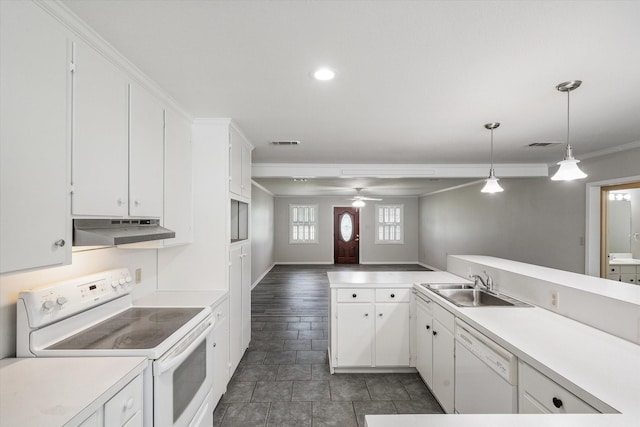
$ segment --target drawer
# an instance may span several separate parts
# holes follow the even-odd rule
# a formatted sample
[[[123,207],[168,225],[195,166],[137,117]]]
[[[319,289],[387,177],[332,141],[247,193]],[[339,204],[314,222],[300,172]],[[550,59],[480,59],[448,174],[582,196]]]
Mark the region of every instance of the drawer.
[[[620,273],[625,274],[633,274],[635,275],[637,273],[635,265],[622,265],[624,266],[620,266]]]
[[[519,362],[519,395],[536,402],[545,409],[552,413],[598,413],[598,411],[576,396],[538,371],[526,364],[527,363]]]
[[[374,298],[374,289],[364,289],[362,288],[350,289],[337,289],[337,298],[338,302],[373,302]]]
[[[375,289],[375,302],[410,302],[411,289],[399,289],[397,288],[393,289],[386,288],[384,289]]]
[[[607,279],[611,280],[620,281],[620,274],[610,273],[607,275]]]
[[[432,304],[433,306],[432,310],[434,318],[439,321],[442,325],[452,333],[454,333],[455,323],[455,316],[439,305],[437,304]]]
[[[142,411],[143,399],[143,384],[142,375],[139,375],[121,390],[104,405],[104,426],[122,426],[138,413]]]
[[[220,322],[229,317],[229,299],[224,299],[226,300],[216,306],[212,308],[214,319],[215,317],[215,322]]]

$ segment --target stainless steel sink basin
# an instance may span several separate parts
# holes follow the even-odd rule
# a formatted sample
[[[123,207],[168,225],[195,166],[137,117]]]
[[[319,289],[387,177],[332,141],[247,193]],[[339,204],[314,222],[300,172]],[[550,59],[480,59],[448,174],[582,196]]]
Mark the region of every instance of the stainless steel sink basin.
[[[473,289],[475,285],[468,283],[439,283],[435,284],[431,283],[429,284],[422,284],[422,286],[426,286],[429,289],[434,290],[440,290],[455,289],[459,290],[466,289]]]
[[[499,295],[479,289],[474,289],[465,288],[461,289],[431,289],[435,292],[455,305],[463,307],[481,307],[496,306],[519,307],[530,307],[530,305],[503,295]]]

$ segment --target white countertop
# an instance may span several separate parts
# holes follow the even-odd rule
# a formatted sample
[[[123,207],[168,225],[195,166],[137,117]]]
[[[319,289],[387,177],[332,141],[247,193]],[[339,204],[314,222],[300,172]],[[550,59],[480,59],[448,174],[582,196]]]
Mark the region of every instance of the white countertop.
[[[0,360],[0,426],[54,427],[68,425],[78,425],[99,408],[113,395],[144,370],[148,363],[145,357],[83,357],[81,358],[48,358],[4,359]]]
[[[576,387],[584,391],[575,393],[583,400],[602,411],[611,408],[621,413],[588,415],[582,414],[542,415],[510,414],[492,415],[371,415],[365,417],[368,427],[415,427],[428,425],[447,426],[490,426],[494,427],[529,426],[584,426],[588,427],[608,425],[636,427],[640,424],[640,346],[538,307],[493,307],[471,308],[458,307],[432,293],[416,286],[417,291],[426,292],[458,317],[477,329],[558,383],[575,391]],[[448,272],[328,272],[331,288],[362,286],[375,287],[388,287],[396,284],[403,287],[408,283],[456,283],[467,281]]]
[[[440,271],[422,271],[390,272],[340,271],[338,272],[327,272],[331,288],[357,287],[364,284],[368,287],[387,287],[390,285],[411,287],[417,283],[472,283],[467,280],[451,273]]]
[[[195,307],[214,306],[228,296],[228,291],[224,290],[200,291],[168,291],[160,290],[135,299],[132,303],[137,306],[170,307]]]
[[[609,261],[609,265],[640,265],[640,260],[631,258],[617,258]]]

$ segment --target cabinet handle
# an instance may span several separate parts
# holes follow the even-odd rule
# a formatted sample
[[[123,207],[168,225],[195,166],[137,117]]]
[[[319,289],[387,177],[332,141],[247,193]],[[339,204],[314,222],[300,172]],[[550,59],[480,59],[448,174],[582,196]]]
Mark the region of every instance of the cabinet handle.
[[[435,331],[433,331],[433,336],[436,336],[437,334],[437,332]]]
[[[356,292],[355,294],[354,292],[352,295],[353,298],[356,298],[357,296]]]
[[[135,206],[138,206],[142,204],[143,203],[139,200],[135,200],[134,203]]]
[[[122,198],[118,198],[117,200],[117,204],[118,206],[122,206],[124,203]]]
[[[428,330],[432,327],[430,325],[426,325],[426,329]]]
[[[379,313],[379,317],[382,317],[383,315],[383,313]]]
[[[215,348],[217,345],[218,344],[214,342],[212,346]]]
[[[370,315],[367,313],[365,313],[364,316],[367,317]]]
[[[561,399],[554,397],[553,397],[552,401],[554,406],[557,408],[561,408],[563,405],[563,403]]]
[[[134,404],[134,398],[132,397],[128,399],[125,405],[125,409],[127,410],[131,410],[133,408]]]
[[[60,247],[64,247],[66,243],[64,239],[60,239],[55,242],[54,243],[55,246]]]
[[[391,298],[395,298],[395,294],[392,293],[390,296]]]

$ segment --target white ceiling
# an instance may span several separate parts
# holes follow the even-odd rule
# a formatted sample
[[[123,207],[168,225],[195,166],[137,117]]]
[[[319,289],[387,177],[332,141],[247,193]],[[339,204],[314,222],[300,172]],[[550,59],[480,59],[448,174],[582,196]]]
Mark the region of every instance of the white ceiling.
[[[563,147],[529,148],[528,143],[566,140],[566,95],[555,90],[556,84],[571,79],[583,79],[583,85],[571,95],[571,134],[576,156],[640,141],[640,1],[314,1],[64,0],[65,4],[196,117],[233,117],[254,145],[253,163],[350,163],[405,164],[488,163],[490,135],[483,123],[498,121],[503,124],[495,131],[495,162],[500,163],[550,163],[561,159]],[[335,68],[338,76],[331,82],[316,82],[308,74],[320,65]],[[268,141],[294,138],[303,142],[298,147],[275,147]]]

